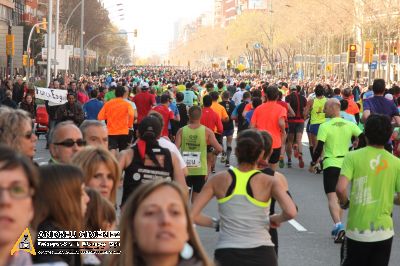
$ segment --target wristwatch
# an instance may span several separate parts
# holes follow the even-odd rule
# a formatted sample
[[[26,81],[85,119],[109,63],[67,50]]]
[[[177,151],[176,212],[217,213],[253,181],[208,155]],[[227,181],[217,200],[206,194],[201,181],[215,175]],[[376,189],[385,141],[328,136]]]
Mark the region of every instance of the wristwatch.
[[[219,232],[220,226],[220,220],[214,217],[212,217],[212,227],[217,231],[215,232]]]
[[[346,203],[340,203],[340,205],[341,209],[345,210],[349,208],[350,200],[347,200]]]

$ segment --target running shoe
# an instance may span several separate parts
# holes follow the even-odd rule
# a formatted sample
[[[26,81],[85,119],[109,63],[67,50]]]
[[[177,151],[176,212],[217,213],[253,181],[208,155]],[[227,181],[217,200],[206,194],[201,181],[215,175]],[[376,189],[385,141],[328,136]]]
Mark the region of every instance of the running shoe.
[[[279,166],[280,168],[284,168],[285,164],[283,156],[281,156],[279,160]]]
[[[292,163],[291,160],[288,160],[287,165],[288,168],[291,168],[292,167]]]
[[[227,158],[226,159],[226,154],[227,153],[223,152],[221,158],[221,163],[224,163],[225,162]]]
[[[300,157],[299,156],[299,153],[298,144],[294,144],[293,146],[294,156],[296,158]]]
[[[230,163],[229,160],[226,160],[225,163],[225,167],[230,167]]]
[[[304,161],[302,157],[302,156],[301,152],[298,158],[299,162],[299,168],[304,168],[305,164],[304,165]]]
[[[216,173],[215,168],[211,168],[211,171],[213,174]]]
[[[335,225],[335,227],[331,233],[334,238],[334,243],[342,243],[344,239],[345,233],[345,229],[343,224],[341,223],[337,225]]]

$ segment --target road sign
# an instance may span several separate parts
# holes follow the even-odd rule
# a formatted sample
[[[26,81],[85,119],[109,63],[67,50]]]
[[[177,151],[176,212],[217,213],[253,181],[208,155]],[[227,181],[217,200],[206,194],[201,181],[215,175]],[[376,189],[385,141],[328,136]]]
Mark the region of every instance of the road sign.
[[[385,61],[381,61],[381,64],[384,68],[386,66],[387,62]]]
[[[38,61],[37,64],[40,65],[47,65],[47,61]]]
[[[377,61],[372,61],[370,65],[370,69],[372,70],[376,70],[377,69],[377,65],[378,65]]]

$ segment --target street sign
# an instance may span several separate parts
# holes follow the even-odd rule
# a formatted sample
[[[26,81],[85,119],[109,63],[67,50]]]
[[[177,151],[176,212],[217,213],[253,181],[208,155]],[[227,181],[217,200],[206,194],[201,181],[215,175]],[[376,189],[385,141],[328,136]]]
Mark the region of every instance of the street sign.
[[[382,61],[381,64],[384,68],[385,67],[387,63],[386,61]]]
[[[377,69],[377,65],[378,65],[377,61],[372,61],[370,65],[370,69],[372,70],[376,70]]]
[[[47,61],[38,61],[37,64],[40,65],[47,65]]]

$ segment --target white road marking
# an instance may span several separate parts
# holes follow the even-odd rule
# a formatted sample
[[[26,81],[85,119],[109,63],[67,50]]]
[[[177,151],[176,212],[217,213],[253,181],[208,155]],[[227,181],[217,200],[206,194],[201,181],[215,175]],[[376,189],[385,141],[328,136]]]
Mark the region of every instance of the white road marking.
[[[305,232],[308,230],[301,225],[301,224],[296,221],[297,220],[292,219],[292,220],[287,221],[298,231],[301,232]]]

